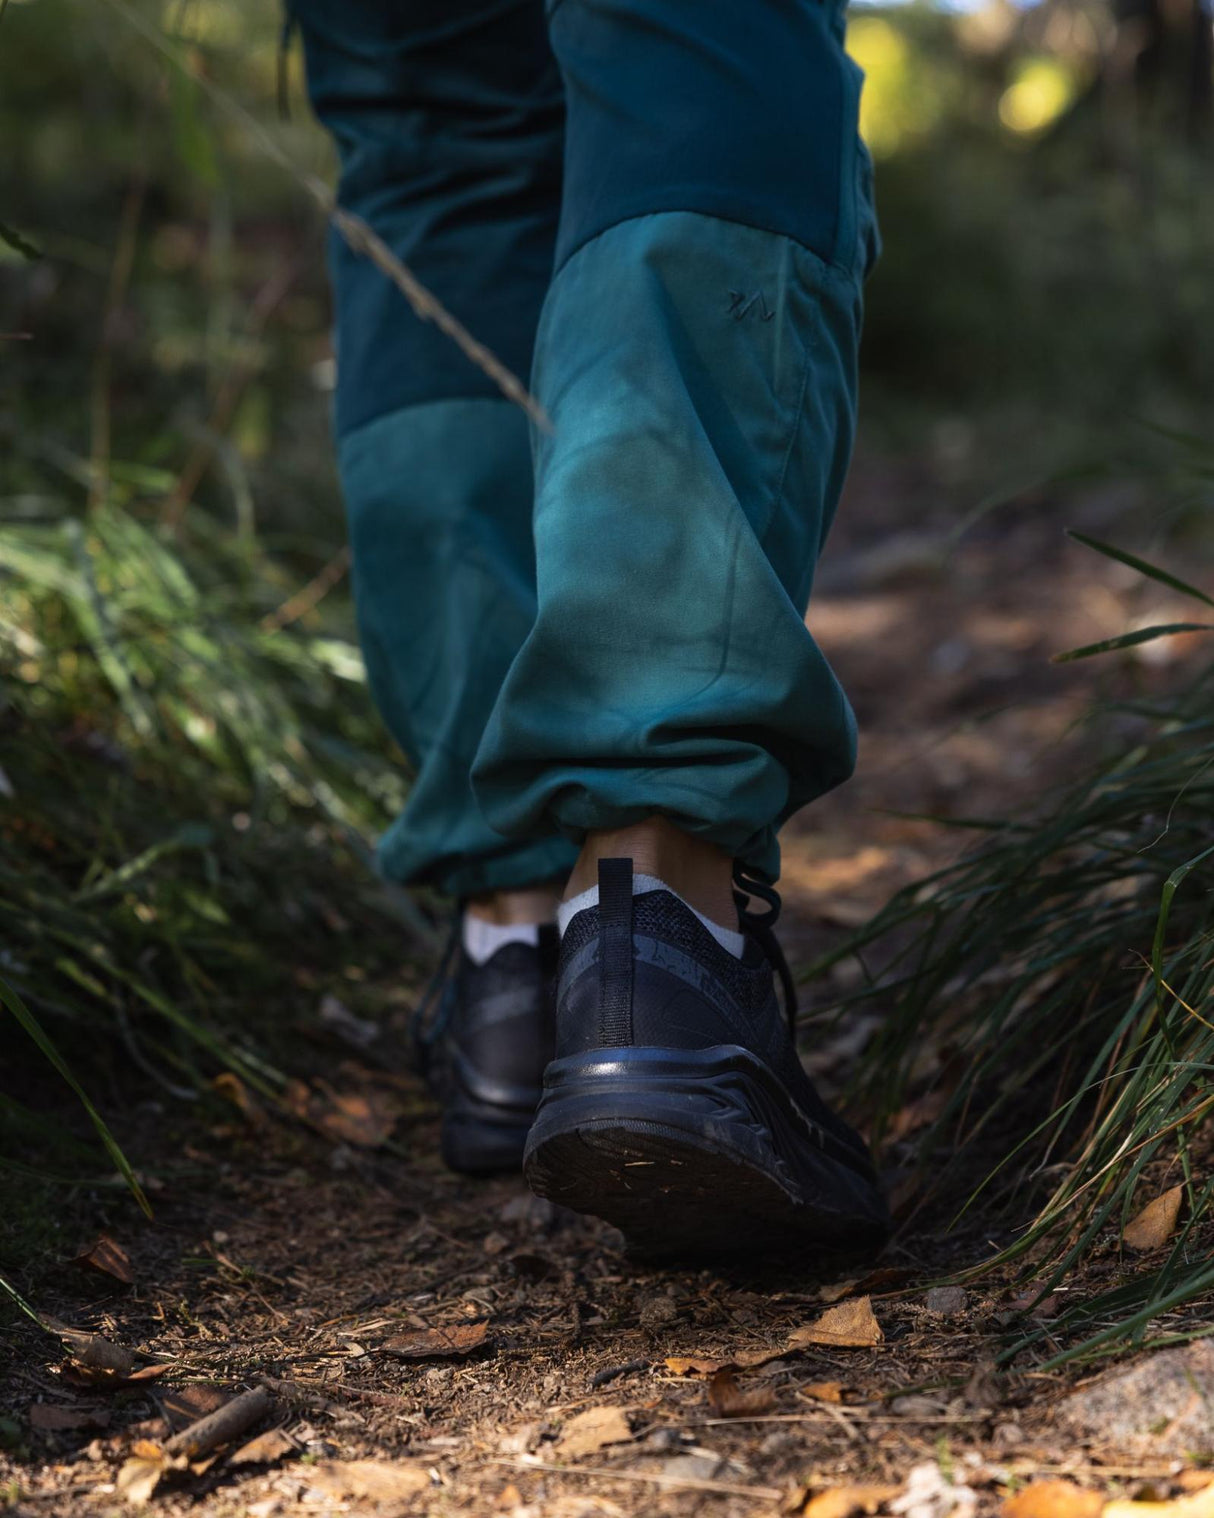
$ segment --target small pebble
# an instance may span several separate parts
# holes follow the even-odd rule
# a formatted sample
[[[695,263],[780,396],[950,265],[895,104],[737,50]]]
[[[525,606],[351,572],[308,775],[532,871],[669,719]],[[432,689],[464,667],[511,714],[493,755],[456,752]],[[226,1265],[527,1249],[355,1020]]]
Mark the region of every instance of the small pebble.
[[[649,1298],[640,1305],[639,1322],[643,1327],[654,1328],[673,1322],[678,1317],[678,1307],[670,1297],[663,1293]]]
[[[968,1297],[964,1289],[956,1286],[941,1286],[928,1289],[924,1299],[924,1305],[927,1311],[940,1316],[955,1316],[965,1311],[968,1304]]]

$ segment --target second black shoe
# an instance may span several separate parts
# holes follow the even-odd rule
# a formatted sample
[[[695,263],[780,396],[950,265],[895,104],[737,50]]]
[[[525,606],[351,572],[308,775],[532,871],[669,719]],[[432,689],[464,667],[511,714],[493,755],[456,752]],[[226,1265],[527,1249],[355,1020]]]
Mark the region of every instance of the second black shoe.
[[[481,965],[473,962],[457,944],[452,947],[453,962],[439,970],[437,1013],[419,1040],[424,1049],[420,1062],[442,1104],[441,1147],[444,1162],[455,1171],[477,1175],[520,1170],[526,1137],[540,1097],[543,1072],[554,1052],[554,991],[558,938],[555,925],[540,926],[538,947],[521,942],[506,943]]]
[[[741,960],[723,948],[679,898],[665,889],[633,895],[631,860],[601,861],[598,905],[578,913],[567,926],[561,948],[557,993],[556,1057],[545,1073],[543,1096],[527,1142],[524,1173],[533,1190],[556,1203],[605,1219],[619,1228],[635,1253],[686,1259],[748,1255],[758,1259],[873,1248],[890,1228],[886,1205],[865,1142],[824,1104],[805,1072],[777,1003],[772,966],[753,935]]]

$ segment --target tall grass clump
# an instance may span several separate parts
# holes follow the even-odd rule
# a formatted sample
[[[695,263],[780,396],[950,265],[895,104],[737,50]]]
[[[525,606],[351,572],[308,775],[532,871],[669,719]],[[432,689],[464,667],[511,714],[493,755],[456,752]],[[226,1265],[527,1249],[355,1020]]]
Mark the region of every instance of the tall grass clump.
[[[0,215],[0,457],[0,1188],[0,1266],[29,1258],[46,1185],[122,1184],[129,1103],[172,1096],[168,1120],[226,1068],[263,1095],[274,1094],[327,984],[389,964],[398,974],[423,921],[368,868],[370,841],[401,805],[407,778],[370,704],[355,634],[325,417],[331,365],[318,222],[259,137],[301,162],[306,183],[327,169],[327,149],[305,113],[278,120],[273,86],[282,15],[272,0],[169,8],[134,0],[114,7],[71,7],[71,28],[55,6],[1,7],[0,134],[14,154]],[[255,101],[257,122],[228,120],[208,90]]]
[[[0,514],[0,1011],[8,1072],[30,1067],[18,1054],[36,1049],[77,1089],[117,1169],[134,1180],[93,1104],[108,1110],[132,1084],[189,1100],[226,1068],[269,1097],[282,1085],[278,1056],[317,1002],[326,977],[340,977],[348,960],[374,964],[392,943],[403,958],[411,907],[386,893],[367,866],[368,840],[401,803],[404,777],[373,716],[346,600],[332,610],[319,597],[332,574],[303,589],[259,546],[196,510],[172,533],[159,525],[156,513],[119,497],[93,509],[43,500],[36,521]],[[77,1177],[106,1171],[101,1154],[67,1153],[26,1088],[0,1085],[1,1149],[9,1172],[53,1179],[56,1161]]]
[[[861,1084],[874,1109],[888,1115],[930,1095],[934,1119],[922,1142],[936,1198],[964,1196],[963,1177],[986,1230],[1006,1229],[996,1264],[1017,1266],[1040,1298],[1067,1284],[1062,1312],[1009,1347],[1008,1356],[1049,1336],[1053,1363],[1210,1330],[1200,1299],[1214,1293],[1214,1269],[1209,1252],[1214,1197],[1209,1126],[1214,1090],[1214,674],[1213,663],[1182,688],[1158,699],[1124,703],[1112,711],[1115,751],[1055,799],[1039,819],[982,821],[982,841],[957,862],[900,892],[844,950],[884,966],[852,1000],[889,1010],[864,1058]],[[1183,1186],[1183,1220],[1160,1258],[1121,1252],[1121,1229],[1163,1186]],[[1202,620],[1137,631],[1060,657],[1108,656],[1178,630],[1208,629]],[[1174,575],[1107,545],[1080,539],[1210,608],[1214,599]],[[1084,1269],[1098,1258],[1115,1265],[1099,1272],[1101,1290],[1085,1289]],[[1214,478],[1208,459],[1197,452],[1192,465],[1198,486]]]

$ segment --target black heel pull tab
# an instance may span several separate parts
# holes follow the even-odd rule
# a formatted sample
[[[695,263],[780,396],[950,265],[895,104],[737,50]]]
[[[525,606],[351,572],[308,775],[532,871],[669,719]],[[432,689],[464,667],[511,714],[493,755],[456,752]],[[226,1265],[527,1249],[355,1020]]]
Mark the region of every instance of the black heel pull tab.
[[[600,1041],[605,1046],[626,1046],[632,1044],[633,942],[633,863],[629,857],[599,860],[599,901]]]

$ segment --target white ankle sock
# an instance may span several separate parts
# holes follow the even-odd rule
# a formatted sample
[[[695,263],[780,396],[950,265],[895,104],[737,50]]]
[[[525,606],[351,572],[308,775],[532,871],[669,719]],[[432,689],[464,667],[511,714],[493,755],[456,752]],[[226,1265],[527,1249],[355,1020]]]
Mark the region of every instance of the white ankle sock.
[[[462,918],[462,947],[467,958],[477,965],[482,965],[507,943],[522,943],[538,947],[540,923],[517,923],[498,925],[479,918],[465,911]]]
[[[664,882],[653,876],[633,873],[633,896],[658,889],[667,891],[683,903],[699,920],[719,944],[736,958],[742,959],[745,948],[745,937],[741,932],[727,928],[715,922],[694,908]],[[597,885],[558,906],[557,921],[562,936],[569,923],[578,912],[597,905],[599,900],[599,889]]]

